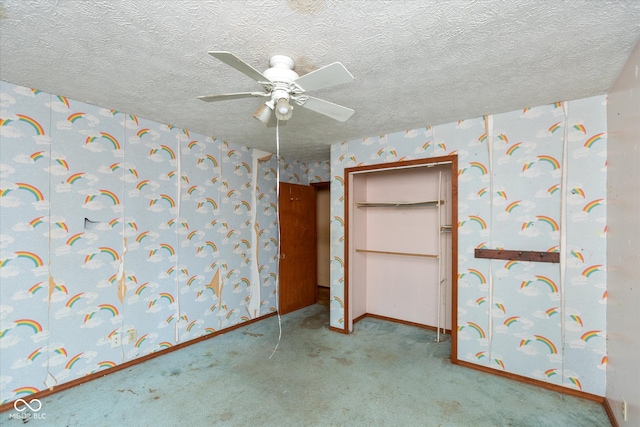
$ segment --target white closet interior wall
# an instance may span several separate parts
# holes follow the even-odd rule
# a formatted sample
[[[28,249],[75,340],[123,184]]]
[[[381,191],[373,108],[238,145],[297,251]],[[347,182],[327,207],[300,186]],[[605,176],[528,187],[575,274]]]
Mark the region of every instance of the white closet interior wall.
[[[372,314],[434,327],[438,325],[447,329],[451,329],[451,232],[441,231],[440,225],[451,225],[451,165],[421,166],[391,170],[375,170],[350,174],[350,249],[350,320],[366,314]],[[363,202],[385,204],[391,202],[407,203],[436,202],[439,196],[446,202],[438,207],[438,203],[394,206],[363,206]],[[441,275],[443,280],[440,319],[438,323],[438,262],[442,262]],[[403,254],[392,254],[387,252],[397,252]]]

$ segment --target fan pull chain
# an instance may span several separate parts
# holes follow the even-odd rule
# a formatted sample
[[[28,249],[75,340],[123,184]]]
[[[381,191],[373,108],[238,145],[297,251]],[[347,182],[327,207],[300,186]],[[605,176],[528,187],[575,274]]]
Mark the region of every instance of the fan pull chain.
[[[277,215],[278,221],[278,260],[280,260],[280,252],[281,242],[279,206],[280,182],[280,155],[279,132],[279,121],[281,120],[276,119],[276,158],[277,162],[276,177],[276,197],[278,209]],[[279,287],[280,271],[278,271],[278,280],[276,284],[276,305],[279,329],[279,333],[277,342],[269,358],[270,360],[277,350],[281,341],[282,333],[281,317],[279,307]]]

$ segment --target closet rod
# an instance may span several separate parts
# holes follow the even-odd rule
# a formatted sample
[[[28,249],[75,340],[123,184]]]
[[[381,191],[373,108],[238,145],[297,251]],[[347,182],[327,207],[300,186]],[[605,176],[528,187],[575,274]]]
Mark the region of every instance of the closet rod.
[[[428,200],[430,201],[406,202],[355,202],[356,207],[426,207],[436,207],[441,205],[446,202],[442,200]]]
[[[382,251],[363,249],[355,249],[355,253],[356,252],[375,253],[380,254],[396,255],[409,256],[413,256],[430,258],[437,259],[439,258],[439,255],[428,254],[410,253],[404,252],[386,251]]]
[[[443,165],[451,165],[453,161],[445,161],[441,162],[434,162],[434,163],[414,165],[400,166],[388,168],[380,168],[385,171],[390,170],[396,170],[413,168],[420,167],[433,167]],[[349,174],[356,174],[376,172],[380,170],[366,170],[362,171],[353,171]]]

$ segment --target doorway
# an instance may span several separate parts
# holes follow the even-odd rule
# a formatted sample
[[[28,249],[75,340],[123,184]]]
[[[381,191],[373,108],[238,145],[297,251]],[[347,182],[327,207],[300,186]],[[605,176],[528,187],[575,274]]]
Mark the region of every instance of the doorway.
[[[366,316],[376,317],[436,330],[439,336],[441,330],[451,332],[451,360],[457,360],[457,184],[457,156],[443,156],[426,159],[357,167],[345,169],[345,333],[353,332],[353,323]]]
[[[278,305],[280,314],[285,314],[305,307],[314,304],[317,298],[316,271],[316,193],[315,187],[281,182],[279,196],[280,248],[279,273],[279,300]]]
[[[330,182],[320,182],[311,184],[316,190],[316,236],[317,296],[317,303],[328,307],[330,298]]]

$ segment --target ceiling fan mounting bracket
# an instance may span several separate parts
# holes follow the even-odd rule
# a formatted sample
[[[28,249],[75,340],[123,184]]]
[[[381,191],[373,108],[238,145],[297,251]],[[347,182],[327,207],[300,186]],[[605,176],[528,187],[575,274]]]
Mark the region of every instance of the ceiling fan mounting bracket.
[[[270,58],[269,63],[271,67],[278,67],[287,68],[293,70],[294,66],[295,63],[294,63],[293,59],[285,55],[274,55]]]

